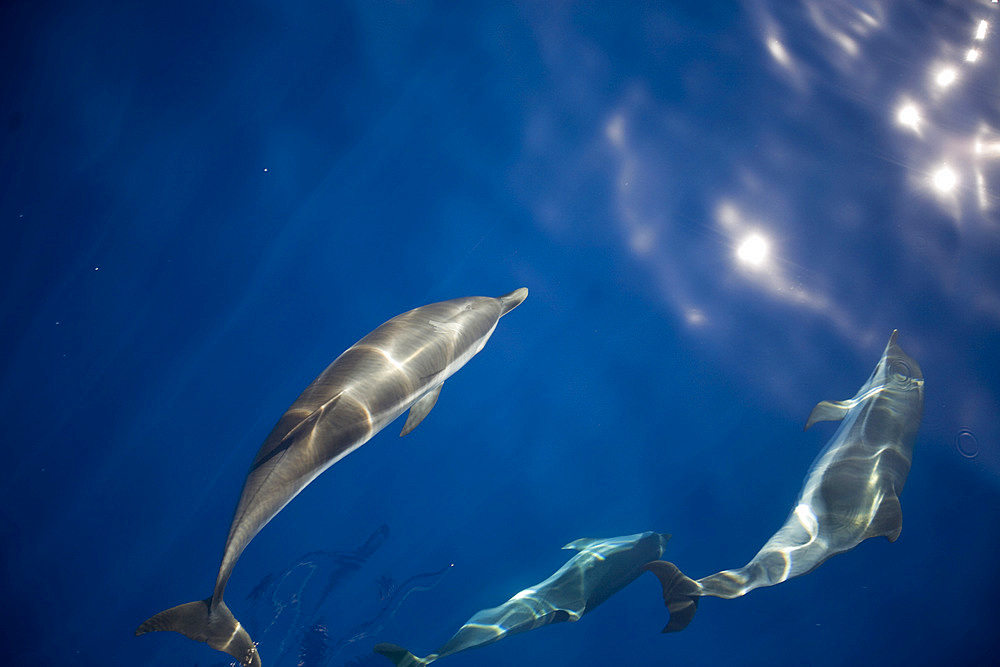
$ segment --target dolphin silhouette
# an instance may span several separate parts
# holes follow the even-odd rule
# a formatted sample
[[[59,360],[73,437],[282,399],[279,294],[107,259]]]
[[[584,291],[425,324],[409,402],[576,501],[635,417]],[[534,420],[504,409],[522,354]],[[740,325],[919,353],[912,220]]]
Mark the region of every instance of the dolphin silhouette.
[[[228,535],[213,594],[205,600],[179,605],[148,618],[135,632],[136,636],[153,631],[176,631],[235,657],[244,667],[259,667],[261,663],[255,644],[224,603],[223,594],[237,559],[254,536],[293,498],[318,475],[364,443],[409,408],[401,436],[410,432],[428,415],[437,400],[443,382],[481,350],[493,332],[500,318],[523,302],[529,290],[522,288],[499,297],[466,297],[423,306],[397,316],[378,327],[339,356],[302,393],[280,419],[259,450],[248,473]]]
[[[681,631],[693,618],[700,595],[734,599],[758,587],[770,586],[808,573],[836,554],[848,551],[866,539],[883,535],[894,542],[900,534],[902,517],[899,497],[910,469],[914,442],[922,415],[924,382],[920,366],[897,345],[898,332],[894,330],[872,375],[853,398],[843,401],[821,401],[812,411],[805,425],[806,430],[819,421],[844,421],[811,466],[798,499],[788,519],[744,568],[722,571],[695,581],[684,575],[673,563],[658,560],[645,567],[659,578],[671,619],[663,632]]]
[[[429,664],[442,657],[467,649],[495,642],[507,636],[557,622],[576,621],[637,578],[643,571],[642,566],[660,557],[670,536],[653,532],[603,539],[581,538],[563,547],[579,552],[547,579],[518,593],[502,605],[476,612],[438,652],[420,658],[398,645],[386,643],[376,644],[374,651],[388,658],[399,667]]]

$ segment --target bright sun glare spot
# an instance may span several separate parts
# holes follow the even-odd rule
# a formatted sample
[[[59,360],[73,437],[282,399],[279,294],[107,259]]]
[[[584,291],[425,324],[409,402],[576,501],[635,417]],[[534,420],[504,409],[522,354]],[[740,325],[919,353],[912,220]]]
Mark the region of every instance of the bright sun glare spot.
[[[970,49],[967,53],[965,58],[967,62],[974,62],[978,59],[979,51],[975,49]]]
[[[704,314],[700,309],[694,308],[687,308],[684,313],[686,321],[689,325],[696,326],[702,325],[706,322],[706,318]]]
[[[945,164],[933,172],[932,177],[932,182],[936,190],[942,193],[946,193],[952,191],[955,187],[957,183],[957,176],[953,170]]]
[[[988,22],[985,20],[981,20],[977,28],[975,36],[975,40],[983,40],[986,35],[988,27]]]
[[[607,138],[616,147],[621,148],[624,144],[624,118],[619,114],[615,114],[607,123],[605,127],[605,133]]]
[[[788,66],[790,63],[790,58],[782,43],[776,38],[772,37],[767,40],[767,46],[769,51],[774,59],[784,66]]]
[[[752,234],[742,241],[737,249],[737,258],[743,263],[755,267],[760,267],[766,259],[768,254],[768,245],[766,240],[761,236],[757,234]]]
[[[956,70],[952,68],[944,68],[938,72],[935,80],[939,86],[946,87],[952,84],[955,80],[957,76]]]
[[[977,155],[983,155],[987,156],[991,155],[996,156],[1000,156],[1000,142],[995,142],[985,143],[977,138],[974,143],[974,153]]]
[[[908,103],[901,107],[897,113],[897,120],[900,124],[911,128],[916,131],[919,129],[920,116],[918,108],[913,103]]]

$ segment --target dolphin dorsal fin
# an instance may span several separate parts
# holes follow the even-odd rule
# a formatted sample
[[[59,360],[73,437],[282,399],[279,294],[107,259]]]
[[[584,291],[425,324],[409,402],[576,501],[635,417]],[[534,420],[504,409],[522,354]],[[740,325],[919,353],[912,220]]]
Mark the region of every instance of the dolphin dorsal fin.
[[[580,538],[573,541],[564,546],[563,549],[570,550],[582,551],[593,545],[604,542],[606,540],[591,538]]]
[[[805,425],[804,430],[808,430],[814,423],[821,421],[838,421],[843,419],[854,405],[854,401],[821,401],[815,406],[809,416]]]
[[[405,436],[418,426],[430,412],[436,403],[442,387],[443,383],[434,387],[417,400],[410,408],[406,421],[400,434],[400,437]]]

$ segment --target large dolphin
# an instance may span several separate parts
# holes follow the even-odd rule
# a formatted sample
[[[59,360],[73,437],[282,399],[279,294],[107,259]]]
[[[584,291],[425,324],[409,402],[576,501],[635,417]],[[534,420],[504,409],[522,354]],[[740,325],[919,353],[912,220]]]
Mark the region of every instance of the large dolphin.
[[[576,621],[637,578],[643,571],[642,566],[661,557],[670,536],[651,532],[604,539],[579,538],[563,548],[579,551],[548,579],[518,593],[502,605],[476,612],[437,653],[419,658],[400,646],[386,643],[377,644],[373,649],[400,667],[429,664],[442,657],[467,649],[495,642],[507,636],[557,622]]]
[[[399,315],[381,325],[339,356],[303,392],[280,419],[259,450],[248,473],[229,532],[213,594],[207,599],[180,605],[153,616],[138,627],[134,634],[168,630],[176,631],[235,657],[245,667],[262,665],[254,643],[223,602],[223,594],[237,559],[254,536],[293,498],[320,473],[363,444],[407,409],[411,410],[400,435],[411,432],[433,408],[444,382],[482,349],[501,317],[523,302],[529,290],[521,288],[499,297],[466,297],[423,306]]]
[[[670,562],[658,561],[646,567],[660,579],[666,604],[671,614],[664,632],[681,631],[693,618],[699,596],[737,598],[758,587],[771,586],[812,571],[830,557],[849,550],[867,538],[883,536],[894,542],[901,532],[901,508],[899,498],[910,468],[914,441],[922,415],[924,382],[920,366],[898,346],[898,332],[894,330],[872,375],[853,398],[843,401],[822,401],[810,412],[805,429],[819,421],[842,420],[842,424],[811,466],[798,499],[788,519],[744,568],[727,570],[693,581]]]

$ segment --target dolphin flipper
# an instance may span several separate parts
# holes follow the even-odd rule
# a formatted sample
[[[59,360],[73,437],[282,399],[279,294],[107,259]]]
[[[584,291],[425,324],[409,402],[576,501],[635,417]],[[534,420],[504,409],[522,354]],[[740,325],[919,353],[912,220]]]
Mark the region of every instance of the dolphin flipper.
[[[256,646],[245,629],[235,618],[224,602],[220,601],[213,612],[211,605],[211,598],[205,600],[183,604],[158,613],[141,624],[135,631],[136,636],[155,631],[173,631],[178,632],[194,640],[204,642],[214,649],[225,652],[237,659],[243,667],[261,667],[261,661]]]
[[[838,421],[843,419],[854,405],[854,401],[821,401],[815,406],[810,414],[804,427],[804,430],[808,430],[814,423],[822,421]]]
[[[441,391],[443,382],[430,390],[420,398],[410,407],[408,415],[399,437],[405,436],[418,426],[434,407]]]
[[[898,497],[894,495],[887,495],[882,499],[869,527],[864,536],[865,539],[872,537],[885,536],[891,543],[896,540],[901,532],[902,515],[900,502]]]
[[[683,574],[675,564],[665,561],[657,560],[646,564],[641,569],[652,572],[660,581],[663,591],[664,601],[670,615],[669,621],[662,631],[664,633],[671,633],[683,630],[692,620],[697,610],[698,599],[701,594],[699,584]]]

